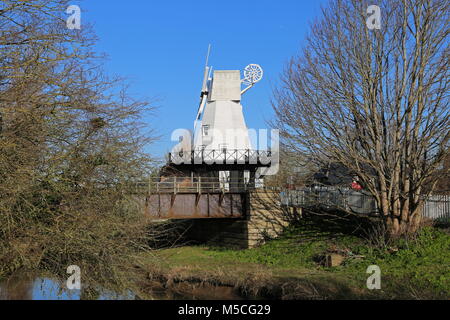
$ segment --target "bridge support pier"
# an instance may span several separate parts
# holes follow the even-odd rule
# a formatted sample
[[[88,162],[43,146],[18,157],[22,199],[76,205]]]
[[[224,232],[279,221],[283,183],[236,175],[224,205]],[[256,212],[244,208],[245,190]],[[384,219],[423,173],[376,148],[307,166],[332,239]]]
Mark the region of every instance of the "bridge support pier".
[[[288,226],[290,222],[297,218],[298,212],[293,212],[286,207],[281,206],[280,195],[278,192],[263,190],[257,190],[246,193],[246,213],[243,219],[194,219],[184,220],[188,230],[185,238],[215,245],[239,248],[244,249],[256,247],[262,244],[268,239],[272,239],[278,237],[284,230]]]

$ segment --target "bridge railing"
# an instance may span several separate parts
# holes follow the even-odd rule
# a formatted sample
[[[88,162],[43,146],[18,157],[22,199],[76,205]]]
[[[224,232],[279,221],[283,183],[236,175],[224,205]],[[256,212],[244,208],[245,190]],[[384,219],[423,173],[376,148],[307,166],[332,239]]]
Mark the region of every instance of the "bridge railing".
[[[248,181],[247,179],[224,179],[204,177],[162,177],[158,178],[152,178],[147,182],[137,183],[137,190],[146,191],[149,193],[171,193],[175,194],[182,193],[240,193],[255,189],[258,187],[257,183]]]

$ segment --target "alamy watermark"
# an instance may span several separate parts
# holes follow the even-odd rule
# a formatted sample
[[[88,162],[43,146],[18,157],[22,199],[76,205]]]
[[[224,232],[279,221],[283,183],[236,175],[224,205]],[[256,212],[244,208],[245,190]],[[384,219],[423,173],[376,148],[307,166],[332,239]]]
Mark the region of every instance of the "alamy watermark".
[[[81,10],[79,6],[77,5],[71,5],[67,8],[66,13],[70,15],[67,19],[66,21],[66,25],[68,29],[73,30],[75,29],[80,30],[81,28]]]
[[[368,278],[366,283],[369,290],[380,290],[381,288],[381,270],[379,266],[375,265],[372,265],[367,268],[366,272],[367,274],[371,274]]]
[[[367,18],[366,22],[367,28],[370,30],[380,30],[381,28],[381,9],[379,6],[375,5],[370,5],[367,9],[367,14],[371,15]]]
[[[67,268],[67,274],[70,274],[69,278],[67,279],[66,284],[68,290],[80,290],[81,288],[81,268],[76,265],[72,265]]]

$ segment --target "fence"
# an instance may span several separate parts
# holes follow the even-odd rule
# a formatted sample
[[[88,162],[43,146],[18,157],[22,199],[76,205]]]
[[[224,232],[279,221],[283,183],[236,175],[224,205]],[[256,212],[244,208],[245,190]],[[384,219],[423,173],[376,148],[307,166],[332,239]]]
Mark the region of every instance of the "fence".
[[[434,195],[429,197],[424,206],[423,213],[424,217],[436,220],[437,219],[450,219],[450,196],[446,195]]]
[[[378,210],[375,199],[369,194],[346,188],[320,187],[297,190],[289,190],[281,193],[282,203],[287,206],[304,207],[324,207],[328,209],[337,208],[356,213],[374,215],[378,214]],[[423,216],[434,220],[441,219],[450,219],[450,196],[446,195],[432,195],[425,201],[423,212]]]

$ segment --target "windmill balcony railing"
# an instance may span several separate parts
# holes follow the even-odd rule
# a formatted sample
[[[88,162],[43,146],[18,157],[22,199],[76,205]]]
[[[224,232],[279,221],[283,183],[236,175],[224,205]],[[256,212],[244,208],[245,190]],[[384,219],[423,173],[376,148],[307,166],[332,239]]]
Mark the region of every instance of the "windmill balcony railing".
[[[150,194],[159,193],[168,193],[172,194],[191,193],[205,194],[208,193],[241,193],[256,189],[257,186],[255,182],[250,181],[247,179],[224,179],[204,177],[161,177],[157,178],[152,178],[147,182],[137,183],[137,189],[141,191],[146,191]]]
[[[182,164],[243,164],[266,165],[271,165],[274,153],[270,150],[252,150],[248,149],[244,150],[229,150],[231,149],[215,150],[206,149],[204,150],[182,151],[171,153],[169,153],[168,158],[169,163]]]

